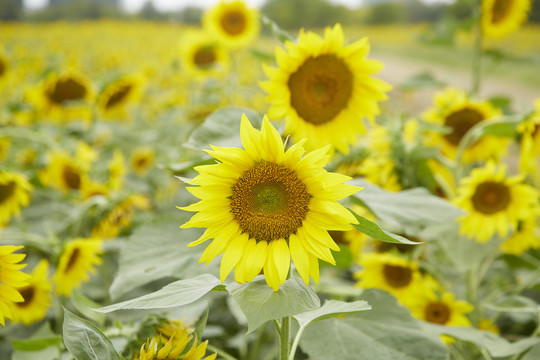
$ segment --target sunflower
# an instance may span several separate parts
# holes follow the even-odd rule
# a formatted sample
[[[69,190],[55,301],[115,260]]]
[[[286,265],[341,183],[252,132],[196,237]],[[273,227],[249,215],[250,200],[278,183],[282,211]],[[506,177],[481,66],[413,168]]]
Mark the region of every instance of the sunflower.
[[[358,192],[360,188],[342,183],[351,179],[341,174],[327,172],[323,167],[329,159],[328,146],[304,155],[303,140],[290,147],[286,152],[280,135],[265,116],[261,132],[254,129],[245,115],[242,115],[240,134],[244,149],[213,146],[209,154],[220,162],[218,164],[195,167],[200,174],[188,183],[199,186],[186,188],[202,201],[180,209],[198,212],[181,228],[202,227],[208,228],[199,239],[188,245],[198,245],[209,239],[214,239],[202,254],[200,261],[208,263],[223,252],[220,273],[222,283],[235,266],[235,280],[240,283],[251,281],[263,268],[267,284],[277,291],[287,278],[291,259],[304,282],[308,284],[310,275],[317,283],[319,277],[318,258],[335,265],[331,250],[340,250],[326,230],[350,230],[355,217],[336,201]]]
[[[534,174],[539,167],[538,158],[540,155],[540,99],[535,100],[535,110],[533,114],[525,119],[523,122],[518,125],[517,130],[521,137],[520,146],[520,160],[519,165],[520,171],[529,174]]]
[[[47,167],[38,172],[38,177],[43,185],[52,187],[62,191],[67,192],[72,190],[79,191],[85,187],[89,181],[84,162],[80,162],[77,158],[72,157],[63,150],[54,150],[48,154],[48,160],[49,162]]]
[[[111,239],[117,237],[122,229],[130,225],[134,215],[134,208],[143,209],[150,209],[150,203],[148,197],[141,195],[131,195],[112,209],[97,225],[92,231],[92,237],[107,238]]]
[[[215,6],[203,14],[202,22],[204,29],[214,36],[227,47],[236,48],[246,47],[255,40],[259,33],[260,28],[259,19],[259,14],[257,10],[248,8],[243,0],[233,0],[229,1],[221,1]]]
[[[349,152],[349,145],[357,144],[357,135],[366,132],[362,119],[366,117],[372,120],[379,112],[377,101],[388,99],[385,93],[392,87],[370,75],[380,71],[383,67],[381,62],[365,59],[370,49],[367,37],[348,45],[344,45],[344,34],[341,26],[337,24],[332,28],[326,28],[323,37],[311,32],[300,32],[297,43],[286,42],[287,53],[280,48],[276,48],[276,58],[279,68],[263,67],[269,79],[259,84],[268,94],[267,100],[271,103],[268,116],[273,119],[285,118],[285,133],[290,134],[296,139],[309,138],[306,149],[311,150],[330,144],[344,154]]]
[[[0,228],[2,227],[1,224],[9,222],[12,216],[20,214],[20,208],[29,205],[30,197],[29,195],[32,190],[32,186],[24,175],[14,172],[0,171]]]
[[[8,304],[15,302],[22,302],[24,299],[17,289],[27,285],[30,276],[18,270],[25,268],[26,264],[18,264],[25,258],[26,254],[14,254],[15,251],[23,248],[23,246],[3,245],[5,246],[0,246],[0,324],[5,325],[4,317],[12,318],[12,314]]]
[[[461,180],[454,203],[469,214],[460,217],[460,233],[474,238],[479,242],[487,242],[496,232],[501,237],[507,236],[510,231],[516,230],[519,221],[527,218],[538,211],[538,201],[540,193],[530,185],[524,184],[522,176],[506,177],[506,167],[489,161],[485,167],[473,169],[470,176]]]
[[[7,60],[3,57],[1,53],[0,54],[0,79],[4,77],[8,70],[8,64]]]
[[[451,326],[469,327],[472,325],[466,315],[474,309],[472,305],[462,300],[456,300],[454,294],[443,289],[431,276],[427,275],[423,282],[423,286],[417,288],[415,293],[404,305],[410,309],[413,316],[424,321],[442,325]],[[453,343],[452,337],[442,335],[441,338],[446,343]]]
[[[206,352],[208,341],[198,344],[197,338],[193,339],[193,335],[189,335],[187,331],[179,329],[166,338],[161,336],[148,340],[141,348],[139,354],[135,354],[133,360],[198,360],[202,359]],[[214,353],[204,358],[204,360],[214,360],[218,353]],[[191,347],[184,353],[188,344],[193,340]]]
[[[131,153],[129,161],[132,169],[137,175],[142,177],[146,175],[149,170],[154,167],[155,163],[155,152],[153,148],[149,147],[136,147]]]
[[[482,15],[481,22],[483,34],[489,38],[500,38],[517,30],[527,17],[527,13],[531,6],[531,0],[482,0],[482,7],[481,5]]]
[[[66,244],[61,254],[56,272],[53,278],[56,288],[55,290],[57,294],[69,296],[74,288],[79,288],[82,283],[89,280],[89,273],[96,273],[95,266],[102,263],[100,256],[102,252],[103,243],[101,239],[97,238],[83,239],[85,238],[78,238]]]
[[[98,97],[98,107],[102,115],[106,118],[126,118],[126,113],[125,109],[127,104],[136,102],[140,98],[142,90],[142,81],[140,77],[134,76],[124,76],[107,85],[103,90]]]
[[[455,160],[457,152],[458,146],[467,132],[476,125],[483,122],[489,122],[501,115],[501,111],[486,101],[477,101],[469,99],[465,93],[459,90],[450,88],[436,94],[434,100],[434,106],[422,115],[427,122],[438,125],[442,125],[449,128],[449,133],[444,134],[437,132],[428,132],[428,136],[427,145],[441,146],[441,152],[450,159]],[[481,138],[464,151],[462,162],[469,163],[479,160],[486,160],[490,158],[498,158],[505,150],[510,140],[500,138],[488,135]]]
[[[528,218],[521,220],[518,223],[516,231],[500,245],[500,249],[503,253],[510,254],[519,255],[530,249],[536,249],[540,248],[540,236],[539,229],[536,225],[536,219],[533,215]]]
[[[362,255],[360,265],[364,268],[353,275],[359,280],[355,286],[362,288],[376,288],[388,291],[403,303],[406,303],[411,296],[422,283],[422,280],[417,263],[389,253],[367,253]]]
[[[432,190],[434,194],[442,198],[448,199],[455,197],[455,184],[454,175],[451,169],[446,166],[436,159],[428,159],[427,165],[433,176],[435,183]]]
[[[33,271],[27,285],[17,289],[24,299],[22,302],[15,302],[10,304],[13,317],[13,322],[21,322],[26,325],[30,325],[43,319],[44,318],[51,303],[51,285],[48,278],[49,270],[49,264],[47,260],[43,259],[36,266]]]
[[[186,33],[182,38],[181,51],[181,58],[183,67],[187,73],[194,77],[202,77],[217,76],[225,74],[229,66],[229,57],[224,47],[218,42],[203,32]]]
[[[126,174],[126,168],[123,154],[120,150],[116,149],[113,154],[113,158],[111,160],[108,164],[109,174],[109,179],[108,186],[112,189],[117,190],[122,188],[125,174]]]

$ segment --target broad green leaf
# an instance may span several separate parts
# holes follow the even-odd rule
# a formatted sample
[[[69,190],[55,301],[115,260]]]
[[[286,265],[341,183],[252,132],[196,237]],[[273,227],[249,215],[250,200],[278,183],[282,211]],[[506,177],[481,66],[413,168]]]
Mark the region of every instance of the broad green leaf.
[[[221,285],[220,281],[214,276],[209,274],[203,274],[190,279],[180,280],[172,283],[155,292],[130,300],[97,309],[95,311],[106,313],[122,309],[156,309],[171,308],[189,304],[197,300],[215,288]]]
[[[262,118],[256,111],[246,108],[230,107],[217,110],[206,118],[202,125],[193,132],[188,140],[184,145],[185,147],[198,150],[205,149],[210,149],[209,145],[235,147],[241,147],[240,130],[240,125],[242,114],[245,113],[251,123],[255,128],[259,128],[262,122]]]
[[[418,242],[414,242],[403,237],[386,231],[380,228],[380,226],[374,222],[363,217],[357,214],[352,210],[348,209],[355,217],[359,224],[352,224],[353,227],[365,234],[375,239],[386,242],[393,243],[400,243],[414,245],[418,245]]]
[[[372,310],[350,315],[343,318],[332,318],[314,323],[307,327],[300,341],[301,349],[313,360],[339,359],[344,360],[371,359],[443,360],[447,360],[448,356],[448,350],[436,336],[423,332],[417,320],[412,318],[408,310],[398,304],[394,297],[382,290],[366,290],[362,298],[372,305]]]
[[[164,221],[143,226],[137,229],[126,242],[120,252],[118,270],[109,290],[111,297],[115,299],[144,284],[167,277],[188,278],[201,274],[208,273],[217,275],[219,271],[218,263],[214,262],[207,266],[198,262],[204,246],[187,247],[186,245],[200,236],[200,231],[195,229],[177,229],[186,220],[189,213],[182,214],[181,210],[177,210],[180,216],[176,221]]]
[[[515,312],[536,313],[540,313],[540,305],[532,299],[517,295],[516,296],[508,297],[498,301],[493,304],[488,304],[484,305],[489,309],[499,312]]]
[[[473,343],[480,347],[484,348],[494,357],[508,357],[523,352],[540,343],[540,338],[527,338],[511,343],[505,339],[495,334],[488,331],[484,331],[473,328],[459,327],[452,327],[429,323],[424,323],[423,328],[431,333],[441,335],[448,335],[454,337],[463,341]]]
[[[60,343],[61,339],[58,335],[46,338],[29,339],[19,340],[13,339],[11,340],[13,348],[16,350],[25,351],[35,351],[42,350],[48,347],[52,346],[56,346]]]
[[[79,312],[88,318],[97,322],[98,324],[103,325],[106,319],[106,315],[91,310],[100,306],[100,305],[88,298],[83,295],[78,291],[74,291],[71,296],[72,303]]]
[[[35,359],[44,360],[59,360],[59,348],[55,345],[56,346],[51,346],[41,350],[33,351],[28,351],[14,350],[12,355],[11,360],[37,360]]]
[[[323,320],[343,314],[351,314],[363,311],[370,310],[371,306],[365,301],[346,302],[333,300],[328,300],[318,309],[298,314],[293,316],[297,320],[301,327],[304,327],[313,322]]]
[[[522,360],[536,360],[540,359],[540,344],[534,346],[523,356]]]
[[[46,322],[36,330],[31,337],[26,339],[10,339],[14,350],[12,354],[12,360],[33,360],[37,359],[42,360],[57,360],[59,356],[59,346],[62,340],[60,336],[53,332],[50,328],[49,323]]]
[[[284,285],[280,286],[279,291],[275,292],[266,283],[264,277],[258,276],[251,282],[244,284],[230,283],[227,287],[233,297],[236,301],[247,318],[248,322],[248,334],[255,330],[261,325],[268,321],[298,314],[307,311],[316,309],[320,307],[320,300],[313,290],[308,286],[299,278],[292,278],[285,281]]]
[[[391,226],[394,231],[403,231],[412,235],[416,234],[423,229],[429,226],[448,222],[464,214],[462,210],[445,200],[429,193],[429,191],[423,188],[416,188],[399,192],[389,192],[378,187],[364,180],[359,179],[349,182],[351,184],[364,187],[364,189],[352,196],[367,205],[377,218]]]
[[[63,338],[66,347],[76,360],[122,360],[121,356],[116,351],[110,340],[96,327],[89,322],[81,319],[64,308]]]

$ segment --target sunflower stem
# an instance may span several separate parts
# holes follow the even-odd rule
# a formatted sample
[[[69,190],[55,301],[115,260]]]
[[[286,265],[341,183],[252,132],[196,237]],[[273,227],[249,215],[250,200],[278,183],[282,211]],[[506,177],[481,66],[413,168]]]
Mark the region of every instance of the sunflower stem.
[[[304,329],[306,329],[304,327],[300,327],[296,335],[290,350],[289,359],[290,360],[294,360],[295,355],[299,342],[300,339]]]
[[[482,56],[483,38],[481,22],[481,15],[480,8],[481,4],[477,0],[476,6],[473,17],[476,20],[473,31],[474,31],[474,43],[472,63],[472,78],[471,95],[474,96],[478,95],[481,83],[481,73],[482,69],[481,65],[482,61]]]
[[[289,360],[289,349],[290,329],[291,317],[284,317],[281,321],[281,327],[279,337],[279,345],[280,349],[279,356],[279,360]]]
[[[476,269],[474,268],[467,271],[467,298],[470,304],[472,304],[474,308],[470,315],[471,321],[473,326],[477,327],[479,322],[478,315],[479,315],[478,310],[478,291],[477,293],[478,286],[478,280],[476,276]]]

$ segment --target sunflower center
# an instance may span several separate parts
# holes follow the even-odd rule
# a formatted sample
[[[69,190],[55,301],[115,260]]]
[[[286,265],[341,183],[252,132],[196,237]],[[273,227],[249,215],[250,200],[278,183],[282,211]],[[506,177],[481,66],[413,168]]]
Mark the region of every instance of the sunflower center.
[[[62,174],[66,184],[70,189],[77,190],[80,188],[81,184],[81,178],[79,174],[72,166],[66,165],[63,170]]]
[[[80,250],[79,248],[75,248],[72,252],[65,268],[65,273],[69,272],[69,271],[77,262],[79,258],[80,254]]]
[[[21,295],[25,301],[16,303],[14,304],[22,308],[26,307],[30,305],[35,295],[35,290],[34,286],[27,286],[20,289],[18,289],[18,291]]]
[[[8,200],[14,193],[16,186],[16,182],[12,181],[10,181],[4,184],[0,184],[0,204],[1,204]]]
[[[58,79],[55,84],[51,87],[47,93],[47,95],[50,101],[56,104],[62,104],[66,101],[70,101],[79,100],[83,99],[87,92],[87,90],[85,86],[76,80],[72,78]]]
[[[305,184],[300,180],[294,171],[283,165],[267,162],[260,162],[244,173],[233,187],[233,193],[231,199],[231,210],[235,219],[239,224],[242,231],[248,233],[250,237],[259,240],[269,241],[286,237],[293,233],[300,227],[308,212],[308,207],[310,196],[307,191]]]
[[[239,11],[232,10],[225,13],[221,19],[221,25],[224,31],[230,35],[237,35],[241,33],[245,30],[246,26],[246,19],[243,13]]]
[[[216,60],[216,56],[214,50],[210,47],[203,47],[199,49],[198,49],[194,56],[194,63],[200,68],[207,68],[211,66]]]
[[[495,0],[492,7],[492,23],[496,24],[502,21],[508,16],[509,12],[512,7],[513,3],[513,0]]]
[[[344,235],[346,233],[343,231],[339,231],[331,230],[327,232],[329,233],[329,234],[332,238],[337,244],[346,244],[347,242]]]
[[[383,270],[384,277],[387,283],[394,288],[400,288],[405,287],[411,282],[412,278],[412,271],[410,268],[401,266],[385,264]]]
[[[426,321],[433,323],[441,324],[445,324],[449,321],[451,313],[450,308],[446,304],[439,302],[435,302],[433,303],[429,303],[425,310],[424,314]]]
[[[0,58],[0,77],[1,77],[5,74],[7,66],[6,65],[4,61]]]
[[[474,194],[472,197],[472,202],[475,209],[482,213],[490,215],[506,209],[510,203],[511,199],[510,189],[505,184],[496,182],[485,182],[478,185]]]
[[[457,146],[465,134],[475,125],[485,119],[482,114],[475,110],[470,108],[463,108],[452,113],[447,116],[445,120],[444,125],[450,127],[453,131],[450,133],[445,135],[446,140],[452,144]]]
[[[535,124],[535,125],[534,129],[532,133],[532,138],[534,139],[539,133],[540,135],[540,124]]]
[[[148,163],[148,158],[146,157],[141,157],[136,160],[135,165],[136,168],[139,169],[146,167]]]
[[[120,103],[128,96],[132,89],[132,85],[128,84],[122,86],[113,93],[107,100],[105,106],[106,110]]]
[[[291,105],[302,119],[315,125],[321,125],[333,120],[347,105],[352,95],[353,83],[353,74],[343,60],[334,55],[320,55],[320,56],[308,58],[295,72],[290,75],[288,82],[288,87],[290,91],[290,97]]]

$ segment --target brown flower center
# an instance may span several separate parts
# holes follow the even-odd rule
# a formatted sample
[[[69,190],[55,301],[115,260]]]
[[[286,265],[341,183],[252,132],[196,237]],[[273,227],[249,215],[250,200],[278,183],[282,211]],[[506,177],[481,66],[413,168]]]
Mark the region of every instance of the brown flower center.
[[[488,181],[480,184],[476,187],[476,191],[472,197],[472,202],[475,209],[480,212],[489,215],[505,210],[511,202],[511,195],[508,186],[502,183]]]
[[[79,248],[75,248],[72,252],[66,266],[64,271],[65,273],[69,272],[69,270],[73,268],[77,262],[79,258],[81,252]]]
[[[259,240],[269,241],[286,237],[293,233],[300,227],[308,212],[308,207],[310,196],[307,192],[306,186],[298,177],[294,171],[283,165],[263,161],[248,170],[241,176],[233,187],[233,193],[231,199],[231,210],[235,219],[239,224],[242,231],[248,233],[250,237]]]
[[[50,101],[56,104],[62,104],[67,101],[82,100],[85,96],[87,92],[86,86],[75,79],[72,78],[58,79],[48,90],[46,94]]]
[[[243,13],[239,11],[233,10],[228,10],[222,17],[220,22],[223,30],[230,35],[236,35],[241,34],[245,30],[247,23],[246,19]]]
[[[194,56],[194,62],[197,66],[198,67],[204,69],[208,68],[214,64],[216,60],[216,56],[215,52],[213,48],[208,46],[206,46],[197,50],[197,51]]]
[[[35,295],[35,287],[31,285],[30,286],[26,286],[22,288],[16,290],[20,293],[24,300],[23,302],[14,303],[16,306],[20,308],[24,308],[30,305]]]
[[[447,116],[445,120],[444,125],[450,127],[452,131],[451,133],[445,135],[446,140],[452,144],[457,146],[465,134],[475,125],[485,119],[482,114],[475,110],[470,108],[463,108],[452,113]]]
[[[425,320],[432,323],[445,324],[449,321],[451,313],[451,309],[445,304],[440,302],[435,302],[433,303],[429,303],[424,312]]]
[[[4,203],[5,202],[14,194],[17,183],[13,181],[8,181],[8,182],[4,184],[0,184],[0,204]]]
[[[1,77],[5,74],[7,67],[7,65],[4,60],[0,58],[0,77]]]
[[[320,55],[320,56],[308,58],[289,78],[288,83],[291,105],[302,119],[315,125],[320,125],[332,121],[342,110],[346,108],[352,95],[353,85],[353,74],[343,60],[334,55]]]
[[[504,20],[509,14],[513,4],[513,0],[495,0],[492,7],[492,23],[496,24]]]
[[[132,86],[131,84],[127,84],[118,88],[107,100],[105,104],[105,109],[109,109],[119,104],[129,95],[132,90]]]
[[[383,270],[384,277],[386,281],[391,287],[396,288],[402,288],[408,286],[412,279],[412,271],[409,267],[405,267],[396,265],[385,264]]]
[[[73,190],[77,190],[80,188],[81,184],[81,177],[79,173],[76,169],[69,165],[65,165],[62,173],[65,183],[68,187],[69,188]]]

